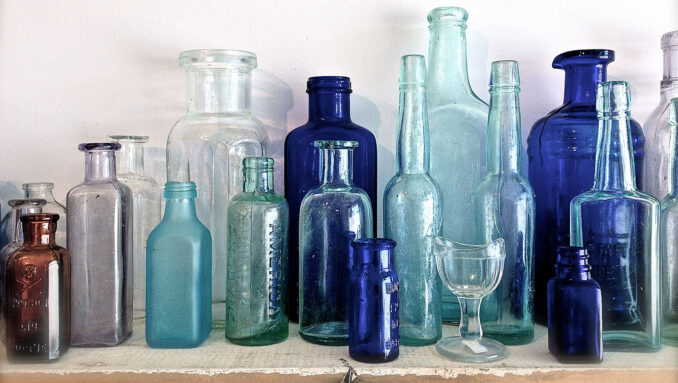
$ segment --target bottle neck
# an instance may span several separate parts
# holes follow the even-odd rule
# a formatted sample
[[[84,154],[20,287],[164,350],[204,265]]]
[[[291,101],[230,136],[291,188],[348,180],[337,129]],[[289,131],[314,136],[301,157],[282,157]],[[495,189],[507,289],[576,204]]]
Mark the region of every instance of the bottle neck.
[[[39,213],[43,212],[42,211],[41,207],[33,206],[26,206],[22,207],[17,207],[13,209],[12,214],[12,222],[14,223],[14,227],[12,241],[15,242],[20,243],[24,242],[24,229],[22,225],[21,216],[29,214]]]
[[[433,105],[438,105],[450,103],[472,95],[468,74],[467,62],[466,27],[465,23],[436,22],[430,25],[429,63],[429,67],[427,89],[429,102]]]
[[[163,220],[190,220],[197,219],[197,216],[194,198],[166,198],[166,205]]]
[[[663,78],[661,82],[661,91],[662,95],[666,95],[668,99],[678,96],[678,46],[667,46],[663,52]]]
[[[309,121],[340,120],[350,120],[350,92],[345,90],[339,90],[335,91],[326,89],[313,89],[308,90],[309,96]]]
[[[249,168],[245,169],[243,191],[251,193],[268,193],[274,191],[273,172],[273,168]]]
[[[243,69],[221,69],[189,68],[187,74],[188,113],[220,113],[249,114],[251,110],[251,72]]]
[[[352,171],[353,151],[348,149],[331,149],[320,149],[320,156],[321,182],[323,186],[338,187],[352,186],[353,176]]]
[[[116,155],[117,159],[117,174],[144,174],[144,143],[126,142],[121,144],[121,148]]]
[[[397,166],[397,172],[400,174],[421,174],[428,173],[429,169],[429,143],[428,118],[426,104],[425,88],[421,85],[408,85],[401,86],[400,93],[398,127],[398,140],[396,148]]]
[[[24,246],[31,246],[56,245],[55,241],[56,223],[54,222],[28,222],[23,224]]]
[[[494,174],[507,173],[520,173],[521,169],[521,144],[521,121],[518,91],[518,87],[503,87],[499,90],[491,90],[490,105],[488,120],[487,153],[487,165],[488,173]]]
[[[85,154],[86,159],[85,170],[85,181],[102,180],[112,180],[116,179],[116,169],[115,152],[111,150],[104,151],[100,150],[90,151]]]
[[[569,264],[556,263],[556,272],[557,278],[562,279],[580,281],[586,281],[591,279],[591,269],[587,258],[578,257],[575,259],[571,259]]]
[[[596,100],[597,85],[601,82],[607,81],[607,63],[602,63],[601,62],[588,64],[575,64],[562,67],[565,71],[565,81],[564,104],[574,104],[595,106]]]
[[[593,189],[608,191],[632,191],[636,190],[635,171],[633,160],[633,150],[630,131],[630,121],[628,113],[621,113],[599,120],[599,129],[596,153],[596,165]]]

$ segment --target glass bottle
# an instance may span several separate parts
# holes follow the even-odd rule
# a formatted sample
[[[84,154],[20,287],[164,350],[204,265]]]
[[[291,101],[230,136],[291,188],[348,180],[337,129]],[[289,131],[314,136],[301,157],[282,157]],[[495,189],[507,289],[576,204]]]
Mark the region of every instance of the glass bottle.
[[[672,99],[669,108],[670,142],[672,149],[669,156],[668,193],[661,203],[661,210],[662,266],[662,339],[664,344],[678,346],[678,97]]]
[[[263,156],[267,138],[262,123],[251,114],[251,73],[257,63],[256,55],[249,52],[233,50],[193,50],[182,52],[179,57],[179,65],[185,69],[188,81],[188,110],[186,115],[174,125],[169,135],[167,145],[167,180],[179,182],[194,181],[196,185],[198,195],[196,202],[198,218],[211,232],[213,239],[212,254],[213,274],[212,278],[213,310],[213,327],[223,327],[225,319],[226,265],[227,236],[222,234],[227,232],[227,211],[228,201],[239,192],[243,181],[240,166],[245,156]]]
[[[368,363],[379,363],[392,361],[398,357],[400,340],[399,333],[399,281],[394,266],[394,255],[393,250],[396,246],[395,242],[389,239],[377,238],[363,238],[351,242],[351,263],[348,304],[349,354],[355,360]]]
[[[488,243],[497,238],[504,238],[506,254],[502,279],[497,289],[485,298],[481,311],[486,336],[508,345],[519,345],[531,342],[534,335],[533,314],[534,242],[534,218],[535,212],[534,193],[528,181],[521,173],[522,161],[521,121],[519,100],[520,84],[518,63],[514,61],[497,61],[492,63],[490,83],[490,104],[487,139],[487,173],[474,193],[475,221],[477,225],[477,243]]]
[[[313,144],[319,151],[320,186],[309,191],[301,204],[299,226],[299,268],[300,278],[299,300],[300,336],[309,342],[326,345],[348,345],[347,309],[346,304],[347,287],[349,280],[349,238],[352,234],[357,239],[373,236],[372,206],[366,192],[353,184],[353,151],[359,144],[355,141],[340,141],[320,140]]]
[[[669,103],[672,98],[678,97],[678,30],[664,34],[661,39],[661,48],[663,52],[663,76],[660,89],[660,100],[658,105],[652,112],[643,126],[646,139],[646,158],[643,169],[642,190],[661,200],[668,194],[668,178],[670,164],[669,157],[673,149],[669,144],[670,139],[669,116]]]
[[[130,188],[132,192],[133,210],[134,214],[132,223],[133,235],[133,243],[132,256],[134,273],[133,278],[134,283],[133,304],[133,319],[145,317],[146,257],[146,248],[148,236],[153,229],[160,222],[162,197],[160,187],[154,179],[146,175],[144,169],[144,144],[148,142],[148,136],[131,136],[109,135],[108,139],[120,144],[121,148],[116,155],[116,170],[118,180]]]
[[[425,85],[426,70],[424,57],[417,55],[402,56],[400,72],[400,100],[398,124],[398,140],[396,148],[396,174],[388,183],[384,192],[384,236],[399,243],[394,250],[394,260],[400,283],[400,340],[404,346],[421,346],[435,343],[442,336],[441,309],[441,287],[435,264],[432,243],[428,238],[439,235],[441,220],[441,202],[438,188],[429,174],[429,152],[428,119],[425,94]]]
[[[45,213],[57,214],[60,216],[59,225],[57,225],[57,230],[55,238],[56,244],[60,246],[65,246],[67,242],[67,215],[65,206],[55,200],[53,193],[54,184],[48,182],[22,183],[22,188],[25,194],[24,197],[28,199],[43,199],[47,202],[42,208],[42,212]]]
[[[595,104],[597,84],[606,81],[608,64],[614,61],[614,50],[577,50],[562,53],[554,58],[552,67],[565,70],[564,103],[533,124],[527,140],[527,150],[529,165],[529,180],[535,192],[536,211],[535,226],[535,320],[543,325],[547,323],[547,282],[555,275],[556,249],[570,244],[570,221],[569,202],[577,195],[591,189],[594,174],[598,123]],[[644,136],[639,124],[631,118],[630,123],[636,169],[640,172],[644,156]]]
[[[474,229],[473,215],[466,212],[472,203],[472,193],[485,173],[485,159],[483,155],[486,144],[486,133],[488,114],[488,105],[479,99],[470,87],[467,66],[466,41],[466,21],[468,17],[466,10],[455,7],[434,8],[428,15],[430,36],[429,45],[429,68],[427,78],[427,93],[430,133],[430,175],[437,184],[441,193],[442,205],[442,235],[456,241],[463,243],[474,243]],[[458,300],[447,288],[443,286],[442,301],[442,317],[444,321],[458,322],[460,316]]]
[[[199,346],[209,336],[212,325],[212,260],[212,240],[209,231],[199,220],[196,214],[196,185],[192,182],[166,182],[164,194],[166,205],[163,219],[149,235],[146,253],[146,295],[146,342],[152,348],[190,348]]]
[[[601,290],[597,282],[591,278],[591,267],[588,261],[589,257],[586,248],[563,246],[557,250],[556,276],[548,282],[548,344],[549,350],[561,363],[598,363],[603,360]]]
[[[260,157],[250,157],[243,160],[244,185],[243,192],[235,196],[228,205],[228,246],[226,292],[226,338],[233,343],[247,346],[266,345],[282,342],[288,335],[288,319],[285,312],[287,260],[287,241],[289,214],[287,203],[281,195],[275,193],[273,180],[274,162],[272,158]]]
[[[359,146],[354,149],[355,166],[353,170],[353,179],[355,186],[367,192],[372,204],[372,225],[376,227],[377,177],[377,149],[375,137],[369,130],[352,122],[350,115],[350,103],[351,85],[349,77],[333,76],[309,77],[306,91],[309,95],[309,114],[308,121],[288,134],[285,141],[285,196],[289,204],[290,214],[288,294],[287,302],[288,308],[287,313],[291,321],[298,322],[299,274],[299,222],[301,202],[310,190],[318,187],[319,164],[317,160],[319,150],[313,146],[316,140],[349,140],[358,142]]]
[[[125,340],[132,332],[132,316],[133,268],[131,256],[132,248],[132,194],[129,188],[116,179],[115,151],[120,149],[119,143],[85,143],[78,146],[79,150],[85,152],[85,177],[84,182],[72,188],[67,194],[68,242],[67,247],[72,258],[71,283],[72,289],[71,300],[72,346],[114,346]]]
[[[636,190],[631,136],[629,84],[621,81],[599,83],[597,95],[597,109],[600,122],[599,127],[594,183],[592,189],[575,197],[571,203],[571,246],[586,247],[590,256],[591,271],[593,278],[600,284],[602,295],[603,339],[605,349],[636,351],[657,351],[660,347],[660,246],[659,241],[660,205],[656,198]]]
[[[5,342],[8,360],[14,362],[46,362],[56,360],[70,348],[70,256],[66,249],[57,245],[55,241],[55,236],[59,214],[27,214],[21,217],[25,239],[22,245],[8,260],[6,269],[7,275],[6,285],[8,296],[6,319],[7,326]]]

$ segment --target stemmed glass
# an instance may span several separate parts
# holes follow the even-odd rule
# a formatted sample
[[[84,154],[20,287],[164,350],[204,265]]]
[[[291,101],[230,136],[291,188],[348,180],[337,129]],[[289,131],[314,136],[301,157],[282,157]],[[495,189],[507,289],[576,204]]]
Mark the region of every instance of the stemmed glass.
[[[508,356],[508,351],[504,345],[492,339],[484,339],[480,322],[479,311],[482,298],[494,291],[501,279],[505,256],[504,240],[499,238],[485,245],[472,245],[455,242],[442,237],[434,237],[434,250],[437,268],[443,284],[449,288],[458,298],[461,310],[461,315],[459,327],[459,336],[441,339],[436,345],[437,352],[450,359],[466,362],[487,362],[500,360]]]

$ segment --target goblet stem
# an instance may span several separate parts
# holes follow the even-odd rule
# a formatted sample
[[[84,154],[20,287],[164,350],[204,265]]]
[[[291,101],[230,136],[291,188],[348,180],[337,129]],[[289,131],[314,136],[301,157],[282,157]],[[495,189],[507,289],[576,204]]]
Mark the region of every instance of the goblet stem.
[[[483,334],[479,315],[479,311],[482,298],[471,299],[469,298],[458,298],[460,304],[461,314],[459,329],[460,337],[465,340],[473,341],[477,341],[481,339]]]

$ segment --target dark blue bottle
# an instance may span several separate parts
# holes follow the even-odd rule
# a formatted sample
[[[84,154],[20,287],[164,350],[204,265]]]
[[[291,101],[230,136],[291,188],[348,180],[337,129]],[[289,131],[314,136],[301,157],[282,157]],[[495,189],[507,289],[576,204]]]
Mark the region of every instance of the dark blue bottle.
[[[553,68],[565,70],[565,82],[564,103],[534,124],[528,138],[529,180],[535,192],[536,213],[535,224],[535,321],[546,324],[546,284],[553,275],[557,247],[570,245],[569,204],[573,197],[591,188],[593,183],[598,127],[596,111],[596,96],[597,84],[606,80],[606,68],[614,59],[614,50],[578,50],[561,53],[553,61]],[[630,120],[637,180],[642,179],[640,172],[644,156],[644,138],[640,125],[634,120]]]
[[[597,363],[602,361],[603,355],[602,332],[601,289],[597,282],[591,279],[591,268],[588,262],[588,254],[586,248],[578,247],[562,246],[557,249],[557,261],[555,267],[556,276],[548,282],[548,344],[550,352],[560,361],[564,363]]]
[[[352,241],[350,281],[348,292],[348,304],[349,354],[355,360],[368,363],[388,362],[396,359],[399,354],[399,327],[398,292],[399,286],[397,274],[394,268],[393,253],[396,244],[393,240],[378,238],[365,238]]]
[[[313,143],[317,140],[338,140],[359,142],[353,153],[353,184],[367,193],[372,205],[373,227],[376,228],[377,174],[377,151],[375,137],[369,130],[353,123],[350,117],[350,101],[351,86],[349,77],[332,76],[310,77],[307,83],[307,92],[309,96],[309,118],[307,123],[289,132],[285,142],[285,196],[289,205],[290,230],[289,235],[289,265],[287,298],[289,320],[298,322],[299,238],[299,216],[301,203],[307,192],[319,185],[319,171],[318,152]]]

